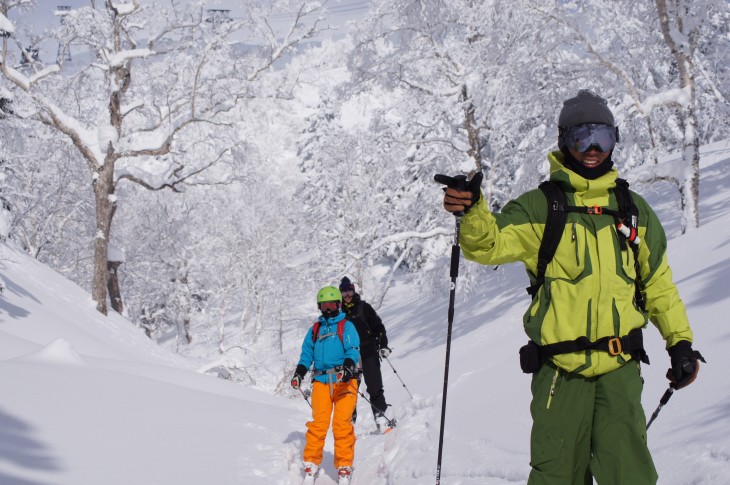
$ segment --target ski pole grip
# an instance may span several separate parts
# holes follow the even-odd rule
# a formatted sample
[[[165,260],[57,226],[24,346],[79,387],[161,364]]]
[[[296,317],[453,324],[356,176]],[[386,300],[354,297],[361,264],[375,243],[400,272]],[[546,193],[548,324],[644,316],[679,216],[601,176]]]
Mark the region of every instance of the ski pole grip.
[[[458,175],[453,177],[441,174],[434,175],[434,180],[438,183],[445,185],[450,188],[464,191],[468,190],[467,184],[467,180],[465,175]]]

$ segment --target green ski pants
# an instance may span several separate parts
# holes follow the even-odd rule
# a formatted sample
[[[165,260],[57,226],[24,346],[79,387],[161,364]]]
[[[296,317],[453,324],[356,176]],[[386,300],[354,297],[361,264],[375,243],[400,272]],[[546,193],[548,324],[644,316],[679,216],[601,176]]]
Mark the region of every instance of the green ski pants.
[[[531,411],[533,422],[531,437],[531,471],[527,485],[592,485],[594,476],[599,485],[655,485],[658,478],[647,444],[645,415],[641,403],[642,381],[638,362],[631,360],[621,368],[606,374],[589,378],[559,369],[551,362],[543,365],[540,371],[533,375]]]

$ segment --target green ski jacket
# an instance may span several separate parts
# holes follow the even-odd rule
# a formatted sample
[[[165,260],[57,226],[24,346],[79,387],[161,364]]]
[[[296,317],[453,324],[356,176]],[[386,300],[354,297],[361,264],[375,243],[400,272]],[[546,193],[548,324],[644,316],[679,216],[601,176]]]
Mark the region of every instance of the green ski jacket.
[[[666,254],[667,242],[664,230],[656,215],[645,200],[632,191],[632,198],[639,211],[639,264],[646,306],[646,315],[636,306],[634,252],[629,248],[621,249],[613,216],[570,212],[556,253],[546,270],[544,283],[533,299],[523,318],[524,327],[529,338],[541,345],[573,340],[585,336],[594,341],[604,337],[623,337],[632,330],[645,326],[648,318],[658,329],[668,348],[681,340],[692,341],[692,334],[684,305],[673,282]],[[461,220],[460,244],[466,258],[484,264],[494,265],[522,261],[533,284],[535,279],[539,249],[547,217],[547,200],[539,188],[524,194],[506,204],[500,213],[490,213],[483,197]],[[594,180],[587,180],[564,166],[562,153],[556,150],[548,155],[552,181],[560,185],[566,194],[568,205],[619,209],[613,190],[618,174],[615,169]],[[612,355],[595,349],[552,356],[556,365],[567,371],[589,376],[599,375],[615,370],[632,358],[627,354]]]

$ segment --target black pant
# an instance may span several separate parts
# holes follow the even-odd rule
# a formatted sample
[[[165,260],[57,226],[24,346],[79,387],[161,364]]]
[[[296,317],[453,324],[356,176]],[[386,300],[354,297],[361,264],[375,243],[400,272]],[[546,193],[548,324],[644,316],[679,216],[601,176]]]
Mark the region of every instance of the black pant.
[[[361,365],[371,404],[372,411],[374,416],[387,411],[387,404],[384,395],[383,382],[380,367],[380,360],[377,354],[361,357]]]

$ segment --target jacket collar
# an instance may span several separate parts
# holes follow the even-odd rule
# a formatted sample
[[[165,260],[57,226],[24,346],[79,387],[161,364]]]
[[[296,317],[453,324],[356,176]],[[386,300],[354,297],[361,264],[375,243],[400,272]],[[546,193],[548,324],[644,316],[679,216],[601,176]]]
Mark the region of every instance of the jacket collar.
[[[613,189],[616,185],[616,180],[618,176],[618,171],[614,168],[605,174],[593,180],[586,179],[568,168],[564,164],[564,154],[560,151],[553,151],[548,154],[548,159],[550,163],[550,180],[560,185],[565,192],[574,192],[576,195],[576,199],[581,199],[585,201],[607,196],[609,190]]]

